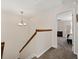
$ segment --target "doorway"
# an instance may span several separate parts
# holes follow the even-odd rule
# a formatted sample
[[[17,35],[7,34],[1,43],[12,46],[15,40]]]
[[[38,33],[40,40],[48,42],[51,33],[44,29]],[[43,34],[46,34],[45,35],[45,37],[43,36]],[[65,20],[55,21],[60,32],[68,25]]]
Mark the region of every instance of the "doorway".
[[[58,15],[57,18],[57,40],[58,48],[62,48],[66,49],[70,51],[72,51],[72,43],[73,45],[72,40],[72,12],[70,11],[66,11],[68,12],[63,12]]]

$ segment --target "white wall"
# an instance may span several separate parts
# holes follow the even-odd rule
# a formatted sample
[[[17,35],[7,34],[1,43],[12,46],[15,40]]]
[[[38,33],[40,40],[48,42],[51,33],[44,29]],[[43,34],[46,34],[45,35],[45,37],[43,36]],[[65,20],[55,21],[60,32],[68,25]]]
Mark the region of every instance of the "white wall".
[[[74,4],[73,13],[73,19],[72,17],[73,21],[72,27],[73,25],[72,29],[73,28],[72,32],[73,30],[73,50],[74,54],[78,55],[78,23],[76,17],[77,10],[76,9]]]
[[[29,59],[35,56],[38,57],[40,56],[51,47],[57,48],[57,23],[56,16],[56,12],[53,11],[55,10],[51,11],[53,10],[50,11],[42,12],[35,15],[31,20],[31,21],[37,25],[37,28],[42,29],[52,29],[52,31],[50,32],[38,33],[29,44],[26,48],[22,51],[20,56],[22,57],[20,58],[26,59],[24,58]]]
[[[49,11],[43,11],[35,15],[35,17],[34,17],[30,20],[37,24],[37,27],[40,28],[48,29],[52,29],[52,47],[57,48],[57,25],[56,14],[57,13],[53,10]]]
[[[2,10],[2,17],[1,15],[2,18],[1,23],[2,21],[1,26],[1,41],[4,41],[5,43],[4,51],[3,55],[3,59],[17,59],[19,56],[19,51],[27,41],[29,37],[33,34],[36,28],[36,27],[30,20],[26,20],[25,18],[25,22],[27,23],[27,26],[23,27],[18,26],[18,23],[20,19],[20,18],[21,17],[16,14],[9,11],[6,11]]]
[[[51,48],[52,44],[52,39],[51,41],[52,37],[52,32],[38,32],[34,38],[32,40],[25,48],[21,53],[20,58],[25,59],[31,59],[36,56],[38,58],[39,57],[50,48]]]
[[[53,9],[53,8],[47,10],[43,10],[41,11],[32,18],[31,21],[36,24],[37,24],[37,28],[46,28],[44,29],[48,28],[51,28],[53,30],[52,33],[52,47],[57,48],[57,18],[58,14],[64,11],[68,10],[70,9],[65,8],[62,4],[58,6]]]

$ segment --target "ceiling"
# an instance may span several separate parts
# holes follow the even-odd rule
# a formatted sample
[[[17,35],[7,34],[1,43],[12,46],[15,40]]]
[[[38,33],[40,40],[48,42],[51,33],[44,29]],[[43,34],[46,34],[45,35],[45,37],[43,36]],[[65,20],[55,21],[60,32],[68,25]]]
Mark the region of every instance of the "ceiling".
[[[1,6],[2,10],[3,10],[16,11],[14,12],[19,13],[22,9],[26,15],[30,15],[40,12],[41,10],[45,10],[53,8],[55,8],[55,7],[60,5],[61,4],[66,4],[64,5],[68,4],[66,5],[70,4],[68,5],[73,4],[71,3],[75,0],[2,0],[1,2]]]
[[[67,21],[72,21],[72,11],[66,11],[64,12],[63,12],[60,14],[59,15],[57,18],[58,20]]]
[[[26,13],[28,14],[33,13],[39,12],[41,10],[50,8],[55,6],[59,4],[60,4],[61,1],[59,0],[4,0],[0,1],[2,2],[2,7],[1,5],[2,9],[6,10],[10,10],[20,12],[20,10],[22,10]]]

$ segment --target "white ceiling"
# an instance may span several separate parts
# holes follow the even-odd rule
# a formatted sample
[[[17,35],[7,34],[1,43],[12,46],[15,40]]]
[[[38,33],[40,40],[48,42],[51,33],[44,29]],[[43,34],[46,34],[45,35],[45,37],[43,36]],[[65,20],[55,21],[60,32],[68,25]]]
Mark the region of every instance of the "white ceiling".
[[[72,21],[72,14],[68,15],[66,15],[58,18],[58,20],[67,21]]]
[[[75,0],[3,0],[1,2],[1,6],[2,10],[8,10],[17,12],[17,13],[21,11],[22,10],[23,10],[25,14],[30,15],[30,14],[34,14],[41,11],[42,10],[44,10],[54,8],[57,6],[59,6],[61,4],[66,4],[64,5],[68,4],[72,4],[73,3],[71,2]]]
[[[57,18],[58,20],[67,21],[72,21],[72,11],[66,11],[64,12],[63,12],[60,14],[59,15]]]
[[[60,4],[61,1],[59,0],[2,0],[2,9],[9,10],[18,11],[22,10],[26,13],[29,14],[30,13],[34,13],[44,9],[47,9],[55,6],[59,4]]]

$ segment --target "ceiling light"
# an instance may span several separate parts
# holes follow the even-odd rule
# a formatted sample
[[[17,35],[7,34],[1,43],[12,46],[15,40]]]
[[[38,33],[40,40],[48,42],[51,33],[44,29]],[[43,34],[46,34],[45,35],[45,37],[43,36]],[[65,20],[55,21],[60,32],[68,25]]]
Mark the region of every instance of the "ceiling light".
[[[23,15],[23,11],[19,12],[21,13],[21,19],[19,23],[17,24],[20,26],[24,26],[28,25],[24,22]]]

